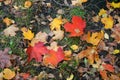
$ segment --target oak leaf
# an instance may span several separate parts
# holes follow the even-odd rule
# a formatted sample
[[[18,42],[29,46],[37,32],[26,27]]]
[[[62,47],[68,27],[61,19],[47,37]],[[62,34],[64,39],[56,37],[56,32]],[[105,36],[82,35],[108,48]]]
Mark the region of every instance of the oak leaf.
[[[76,37],[81,36],[84,32],[84,30],[86,26],[86,21],[81,18],[82,17],[77,16],[73,16],[72,19],[72,23],[67,22],[64,26],[65,30],[65,31],[70,33],[70,37]]]
[[[30,62],[34,57],[37,62],[41,62],[42,60],[42,56],[46,54],[47,52],[48,54],[48,49],[45,47],[43,42],[39,42],[37,43],[33,46],[34,47],[30,46],[28,47],[26,51],[26,52],[28,56],[28,62]]]
[[[24,27],[20,30],[23,32],[24,39],[32,40],[34,36],[34,32],[33,34],[32,31]]]
[[[49,53],[44,56],[43,61],[44,65],[49,66],[52,68],[55,68],[58,64],[60,62],[64,59],[64,53],[62,49],[62,48],[59,47],[57,51],[51,50],[49,50]]]

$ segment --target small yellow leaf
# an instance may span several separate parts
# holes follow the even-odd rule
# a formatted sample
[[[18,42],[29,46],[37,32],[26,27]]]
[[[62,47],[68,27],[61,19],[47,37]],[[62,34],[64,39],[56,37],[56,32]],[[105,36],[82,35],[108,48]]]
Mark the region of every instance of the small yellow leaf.
[[[66,50],[65,52],[64,50],[65,58],[64,60],[71,60],[71,56],[72,54],[71,50]]]
[[[30,8],[32,6],[32,2],[28,0],[26,2],[25,0],[24,7],[26,8]]]
[[[106,15],[107,15],[107,11],[103,9],[100,9],[99,13],[98,14],[99,16]]]
[[[61,30],[61,25],[63,24],[62,19],[63,18],[59,17],[54,19],[53,20],[50,24],[50,29],[52,30],[56,29],[54,30]]]
[[[73,80],[74,76],[72,73],[69,78],[65,79],[68,80]]]
[[[10,70],[11,69],[5,68],[7,69],[4,69],[3,73],[3,77],[6,79],[13,79],[11,78],[15,77],[15,72]]]
[[[113,19],[110,15],[109,17],[105,17],[101,19],[101,22],[105,25],[104,28],[107,29],[111,29],[113,27],[113,23],[114,23]]]
[[[34,32],[33,34],[32,31],[24,27],[20,30],[23,32],[24,39],[32,40],[34,36]]]
[[[12,24],[13,22],[14,24],[14,21],[10,19],[7,17],[3,19],[3,22],[8,26]]]
[[[110,6],[114,8],[120,8],[120,2],[118,3],[112,2],[111,4],[110,2]]]
[[[77,45],[73,45],[70,47],[74,50],[77,50],[78,48],[78,46]]]
[[[120,50],[116,49],[113,51],[113,54],[117,54],[120,53]]]

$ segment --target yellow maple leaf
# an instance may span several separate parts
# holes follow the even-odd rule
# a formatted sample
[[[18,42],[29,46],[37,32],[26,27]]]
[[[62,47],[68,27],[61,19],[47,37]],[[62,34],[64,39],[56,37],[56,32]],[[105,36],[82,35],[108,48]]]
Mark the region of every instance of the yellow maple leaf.
[[[25,0],[24,7],[26,8],[30,8],[32,6],[32,2],[27,0],[26,2]]]
[[[112,17],[110,16],[106,17],[105,17],[101,19],[101,22],[105,25],[104,28],[107,29],[111,29],[113,26],[114,22]]]
[[[118,3],[112,2],[111,4],[110,2],[110,6],[114,8],[120,8],[120,2]]]
[[[5,70],[4,68],[3,74],[3,78],[8,79],[13,79],[11,78],[15,77],[15,72],[10,70],[11,69],[6,68]]]
[[[107,11],[104,9],[100,9],[99,13],[98,14],[99,16],[106,15],[107,15]]]
[[[61,30],[61,25],[63,24],[62,19],[63,18],[59,17],[54,19],[53,20],[50,24],[50,29],[52,30],[56,29],[54,30]]]
[[[8,26],[12,24],[13,22],[14,24],[14,21],[7,17],[3,19],[3,22]]]
[[[32,31],[24,27],[20,30],[23,32],[24,39],[32,40],[34,36],[34,32],[33,34]]]
[[[98,45],[98,44],[100,41],[104,36],[104,32],[102,31],[100,32],[96,32],[92,33],[88,32],[88,34],[84,36],[83,35],[83,40],[85,40],[89,43],[90,43],[94,45]]]

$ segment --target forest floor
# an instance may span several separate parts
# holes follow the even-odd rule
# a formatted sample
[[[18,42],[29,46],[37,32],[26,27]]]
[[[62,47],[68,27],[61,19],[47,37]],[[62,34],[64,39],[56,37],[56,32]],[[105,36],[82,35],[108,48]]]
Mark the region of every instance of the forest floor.
[[[120,4],[119,0],[61,0],[0,0],[0,80],[120,80]]]

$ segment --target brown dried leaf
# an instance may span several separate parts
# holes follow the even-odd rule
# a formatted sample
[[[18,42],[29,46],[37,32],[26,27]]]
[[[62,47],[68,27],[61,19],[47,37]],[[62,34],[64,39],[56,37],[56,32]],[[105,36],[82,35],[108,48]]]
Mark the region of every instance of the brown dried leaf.
[[[20,28],[16,27],[15,23],[14,25],[12,25],[7,28],[3,31],[4,33],[4,35],[9,36],[15,36],[16,35],[16,31],[20,30],[18,29]]]

